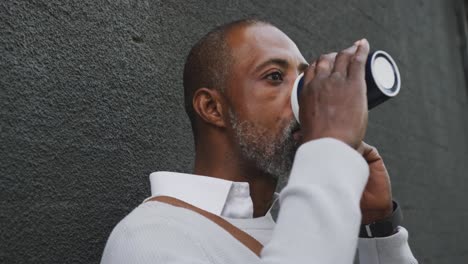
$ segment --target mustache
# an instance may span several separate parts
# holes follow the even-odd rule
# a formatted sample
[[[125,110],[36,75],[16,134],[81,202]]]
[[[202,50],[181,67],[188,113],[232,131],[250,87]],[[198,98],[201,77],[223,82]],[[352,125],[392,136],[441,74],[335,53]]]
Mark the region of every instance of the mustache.
[[[292,136],[292,134],[300,129],[300,125],[295,118],[293,118],[286,127],[285,131],[288,136]]]
[[[290,130],[292,133],[298,131],[300,129],[300,125],[295,118],[291,121],[290,126]]]

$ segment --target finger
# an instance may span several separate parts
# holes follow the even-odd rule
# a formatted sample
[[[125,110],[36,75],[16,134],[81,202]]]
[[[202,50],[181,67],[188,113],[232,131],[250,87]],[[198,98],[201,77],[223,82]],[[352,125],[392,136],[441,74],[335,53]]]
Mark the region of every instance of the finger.
[[[349,62],[348,74],[348,78],[355,79],[364,79],[365,77],[365,64],[369,53],[369,49],[370,49],[368,41],[365,39],[361,39],[363,40],[359,41],[358,47],[356,52],[352,58],[350,64]]]
[[[316,62],[315,60],[314,62],[310,64],[306,70],[304,72],[304,83],[308,83],[315,78],[315,74]]]
[[[337,53],[328,53],[330,54],[322,55],[317,62],[315,70],[315,77],[322,78],[328,77],[331,73],[333,68],[334,63]]]
[[[359,154],[364,155],[365,151],[365,143],[363,140],[356,150]]]
[[[336,58],[333,70],[333,72],[337,72],[342,76],[346,77],[347,75],[347,71],[349,63],[351,59],[356,52],[358,46],[356,41],[356,43],[352,46],[339,52]]]
[[[363,141],[361,141],[361,143],[359,147],[358,148],[358,152],[359,152],[363,155],[367,154],[367,153],[373,149],[373,146],[370,145]]]
[[[360,147],[359,145],[358,151],[366,160],[366,161],[370,163],[381,159],[381,157],[376,147],[370,145],[362,141]]]

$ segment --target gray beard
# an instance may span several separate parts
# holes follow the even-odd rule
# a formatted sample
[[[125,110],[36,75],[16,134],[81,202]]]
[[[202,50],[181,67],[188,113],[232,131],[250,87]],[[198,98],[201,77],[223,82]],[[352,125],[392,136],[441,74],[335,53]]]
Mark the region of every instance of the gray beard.
[[[240,149],[242,157],[246,160],[253,163],[256,168],[271,175],[274,178],[284,182],[289,176],[293,162],[295,153],[299,145],[292,137],[292,132],[300,126],[294,119],[286,125],[280,135],[273,135],[270,130],[255,123],[250,121],[243,121],[239,122],[234,112],[233,113],[230,108],[229,112],[231,125],[235,133],[235,139]]]

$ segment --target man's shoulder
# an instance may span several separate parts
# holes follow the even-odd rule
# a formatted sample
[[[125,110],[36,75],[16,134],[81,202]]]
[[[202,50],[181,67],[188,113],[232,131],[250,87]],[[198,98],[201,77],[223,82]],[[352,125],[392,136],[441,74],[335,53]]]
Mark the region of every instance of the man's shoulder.
[[[145,235],[146,232],[158,233],[170,231],[177,233],[182,233],[186,234],[197,235],[200,230],[213,229],[213,222],[199,214],[190,210],[183,208],[156,201],[149,201],[141,204],[133,210],[126,216],[114,227],[113,232],[124,233],[128,236],[132,236]]]
[[[131,212],[116,225],[110,235],[106,244],[101,263],[145,263],[141,259],[164,259],[168,257],[173,257],[180,253],[178,249],[183,247],[185,255],[198,259],[203,259],[203,253],[206,250],[200,245],[205,244],[199,241],[205,241],[204,232],[199,226],[205,224],[200,224],[197,220],[197,214],[193,215],[191,211],[158,202],[147,202],[140,205]]]
[[[137,230],[143,227],[149,228],[147,227],[158,225],[162,225],[167,227],[171,225],[178,225],[183,224],[184,218],[179,215],[187,213],[183,209],[179,208],[169,205],[163,203],[150,201],[151,202],[144,202],[134,209],[119,222],[114,229],[124,229],[128,232]]]

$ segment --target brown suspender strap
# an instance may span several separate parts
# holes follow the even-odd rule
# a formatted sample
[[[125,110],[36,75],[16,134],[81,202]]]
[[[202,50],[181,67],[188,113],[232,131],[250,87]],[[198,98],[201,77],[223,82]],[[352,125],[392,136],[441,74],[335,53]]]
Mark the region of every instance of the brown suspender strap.
[[[171,205],[188,209],[193,211],[207,218],[215,223],[224,229],[258,256],[259,256],[263,246],[260,242],[245,232],[236,227],[221,217],[201,209],[178,199],[172,197],[166,196],[158,196],[150,199],[147,201],[156,201],[166,203]]]

